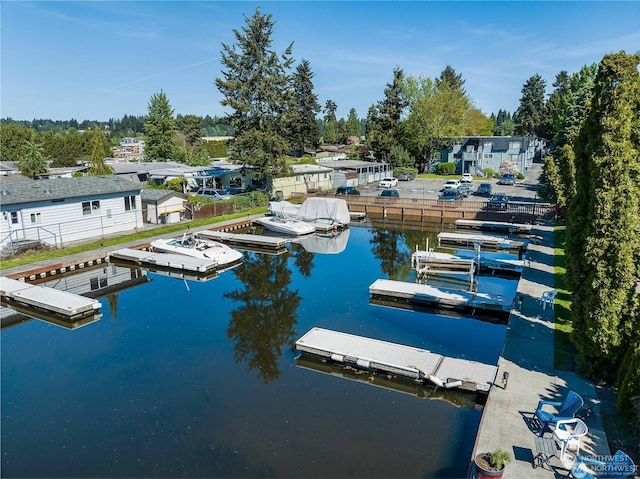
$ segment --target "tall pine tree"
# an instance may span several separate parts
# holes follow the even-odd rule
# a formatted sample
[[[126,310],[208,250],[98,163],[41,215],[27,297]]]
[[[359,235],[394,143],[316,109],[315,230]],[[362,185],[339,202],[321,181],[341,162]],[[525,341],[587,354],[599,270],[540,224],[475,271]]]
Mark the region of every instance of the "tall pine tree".
[[[320,141],[320,134],[316,116],[320,111],[321,107],[314,92],[313,80],[314,74],[311,70],[310,62],[303,59],[296,69],[292,79],[293,89],[293,112],[289,128],[292,146],[302,155],[305,148],[309,147],[314,148],[318,148]]]
[[[148,104],[148,113],[145,118],[144,124],[145,136],[144,156],[146,161],[166,161],[174,158],[174,134],[176,129],[175,124],[174,112],[165,93],[162,90],[158,93],[153,94]]]
[[[637,343],[640,329],[640,295],[637,290],[637,282],[640,277],[640,76],[638,72],[640,54],[631,55],[621,53],[606,55],[599,65],[590,106],[574,146],[576,171],[576,194],[569,206],[566,250],[568,283],[572,292],[572,304],[573,340],[579,352],[579,363],[586,373],[597,378],[610,378],[620,363],[621,354]]]

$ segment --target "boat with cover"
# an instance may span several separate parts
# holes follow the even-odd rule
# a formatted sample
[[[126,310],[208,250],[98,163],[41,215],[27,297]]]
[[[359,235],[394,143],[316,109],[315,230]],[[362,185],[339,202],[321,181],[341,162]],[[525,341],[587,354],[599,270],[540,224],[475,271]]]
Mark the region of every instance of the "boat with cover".
[[[156,239],[150,243],[154,251],[168,253],[175,253],[179,254],[207,260],[215,262],[219,266],[225,266],[240,262],[242,258],[242,253],[222,243],[200,237],[196,235],[185,233],[182,238],[162,239]]]
[[[254,219],[253,221],[268,230],[282,234],[292,236],[300,236],[316,232],[315,231],[315,227],[308,223],[300,220],[284,217],[286,216],[265,216],[265,217]]]

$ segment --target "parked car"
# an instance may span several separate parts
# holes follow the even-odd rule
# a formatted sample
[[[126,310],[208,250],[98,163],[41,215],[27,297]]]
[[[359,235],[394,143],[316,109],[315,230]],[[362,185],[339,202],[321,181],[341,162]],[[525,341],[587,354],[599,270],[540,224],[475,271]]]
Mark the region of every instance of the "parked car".
[[[377,196],[382,197],[395,198],[399,198],[400,196],[398,191],[394,189],[387,189],[383,191]]]
[[[461,178],[460,181],[462,183],[473,183],[473,176],[469,173],[464,173]]]
[[[223,189],[205,188],[201,188],[196,191],[196,196],[200,196],[208,198],[215,200],[231,199],[233,197],[227,191]]]
[[[411,174],[405,173],[398,175],[398,180],[402,181],[406,181],[413,180],[414,178]]]
[[[462,194],[460,190],[458,189],[444,189],[439,196],[438,200],[450,201],[462,200]]]
[[[492,187],[491,183],[486,182],[482,182],[478,187],[475,192],[476,195],[486,196],[490,196],[492,193]]]
[[[381,180],[378,186],[378,187],[383,188],[392,188],[396,186],[397,186],[398,180],[397,178],[393,177],[389,177],[382,180]]]
[[[468,197],[472,194],[473,190],[472,184],[470,183],[462,183],[458,189],[463,197]]]
[[[498,193],[493,195],[490,199],[488,204],[488,208],[491,209],[505,210],[508,208],[508,204],[509,200],[507,195],[503,193]]]
[[[456,179],[457,180],[447,180],[444,185],[443,188],[444,190],[451,189],[458,189],[461,183],[460,180]]]
[[[335,194],[338,195],[360,195],[360,191],[354,187],[352,186],[342,186],[338,187]]]
[[[498,184],[505,185],[514,185],[516,180],[516,178],[514,174],[503,174],[501,178],[498,182]]]

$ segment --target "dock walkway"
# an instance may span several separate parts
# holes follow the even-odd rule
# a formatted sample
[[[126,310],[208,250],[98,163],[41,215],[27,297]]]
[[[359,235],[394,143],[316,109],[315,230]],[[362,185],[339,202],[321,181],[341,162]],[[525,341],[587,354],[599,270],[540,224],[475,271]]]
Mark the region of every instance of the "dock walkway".
[[[347,363],[362,369],[376,370],[416,380],[429,381],[435,385],[447,388],[457,388],[470,391],[488,392],[495,379],[498,367],[473,361],[447,357],[422,349],[315,327],[296,341],[296,350],[326,358],[339,363]]]
[[[14,302],[15,304],[44,310],[56,313],[68,318],[75,318],[88,315],[93,315],[102,306],[98,300],[59,290],[43,286],[28,283],[9,278],[2,276],[0,279],[0,293],[3,303],[6,302],[10,307]]]

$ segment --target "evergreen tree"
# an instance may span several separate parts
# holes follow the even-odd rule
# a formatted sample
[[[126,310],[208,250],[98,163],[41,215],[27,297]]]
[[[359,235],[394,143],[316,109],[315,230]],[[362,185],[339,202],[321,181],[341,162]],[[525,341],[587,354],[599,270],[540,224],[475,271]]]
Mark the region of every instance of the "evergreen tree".
[[[48,163],[41,144],[31,140],[26,140],[24,143],[20,153],[17,165],[22,175],[32,178],[36,175],[47,171]]]
[[[215,84],[224,97],[221,104],[233,110],[227,119],[236,132],[236,137],[230,157],[234,161],[257,167],[256,178],[281,175],[288,171],[287,164],[282,157],[289,147],[286,129],[294,112],[289,71],[293,62],[291,54],[292,44],[280,55],[271,49],[274,22],[270,14],[262,15],[258,6],[251,18],[245,16],[246,26],[240,31],[233,29],[236,43],[232,45],[222,44],[221,59],[224,69],[222,78],[216,78]]]
[[[310,62],[303,59],[297,67],[293,76],[293,105],[294,113],[292,116],[292,122],[289,127],[291,134],[291,143],[302,156],[305,148],[310,147],[315,149],[319,146],[320,140],[320,133],[316,117],[320,111],[321,107],[313,90],[313,81],[314,73],[311,71]]]
[[[174,153],[174,134],[176,129],[175,125],[174,112],[163,90],[152,95],[148,105],[148,113],[145,119],[144,125],[145,133],[145,160],[150,161],[152,160],[165,161],[173,159]]]
[[[90,166],[87,172],[89,176],[94,176],[112,174],[113,170],[111,167],[105,164],[104,160],[110,153],[109,149],[105,145],[105,138],[101,130],[96,126],[93,131],[91,143],[92,145],[92,149],[90,159]]]
[[[376,107],[370,108],[367,117],[367,139],[378,160],[385,161],[389,161],[389,156],[392,148],[401,144],[401,118],[404,111],[408,104],[405,98],[403,89],[405,80],[404,73],[402,69],[396,67],[393,71],[393,81],[387,84],[384,91],[384,99],[379,102]]]
[[[351,108],[347,119],[345,123],[345,136],[346,138],[354,136],[359,138],[361,135],[361,128],[360,121],[357,115],[356,108]]]
[[[521,91],[522,94],[519,106],[514,116],[517,134],[525,136],[541,136],[546,116],[545,109],[545,88],[546,84],[540,75],[536,74],[528,79]]]
[[[452,89],[459,92],[462,96],[466,96],[466,91],[463,86],[464,86],[465,81],[462,77],[462,74],[456,74],[455,70],[448,64],[441,73],[440,77],[435,80],[435,84],[436,88],[440,88],[443,84],[447,84]]]
[[[636,283],[640,275],[640,141],[640,76],[638,69],[640,54],[630,55],[621,53],[606,55],[599,65],[590,106],[574,146],[576,171],[576,193],[569,205],[566,248],[567,270],[566,278],[572,292],[572,306],[573,340],[579,352],[579,365],[591,376],[601,378],[611,377],[620,363],[621,355],[632,346],[640,326],[640,296],[636,290]]]
[[[337,109],[337,105],[331,100],[327,100],[324,110],[323,109],[325,126],[323,134],[323,142],[326,144],[336,144],[339,139],[339,135],[338,124],[335,113]]]

